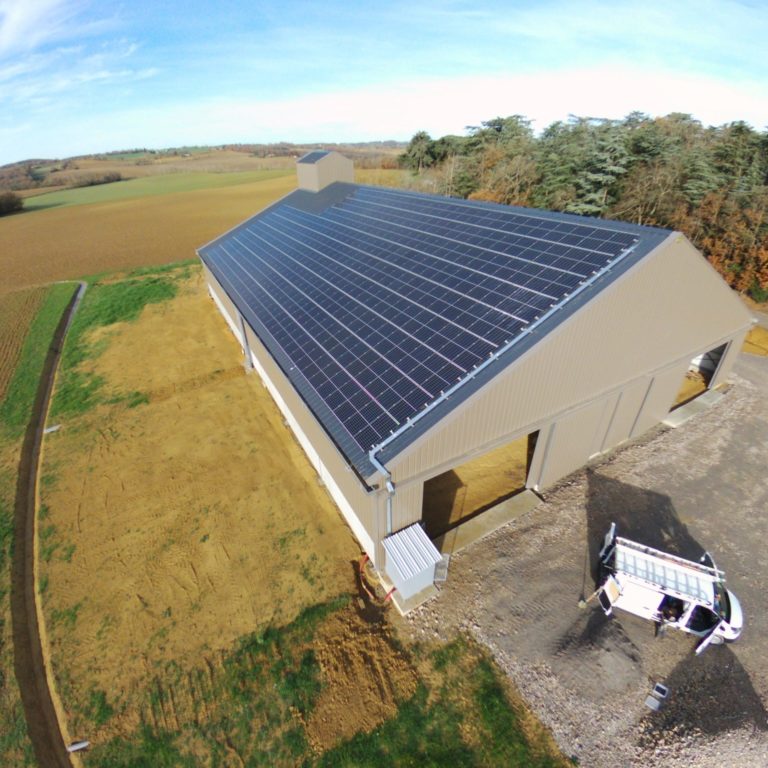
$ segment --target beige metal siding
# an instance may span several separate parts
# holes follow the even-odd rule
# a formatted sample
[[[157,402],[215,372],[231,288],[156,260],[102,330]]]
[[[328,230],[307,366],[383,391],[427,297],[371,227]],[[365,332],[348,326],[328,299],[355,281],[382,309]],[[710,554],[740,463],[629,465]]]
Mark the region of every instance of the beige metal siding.
[[[376,495],[367,493],[363,485],[316,420],[250,327],[246,326],[246,333],[254,364],[298,441],[362,546],[372,559],[377,562],[376,543],[380,537],[379,522],[376,516]],[[207,273],[211,291],[219,301],[225,318],[236,336],[240,339],[238,314],[222,288],[211,274]]]
[[[629,436],[653,375],[668,368],[671,361],[689,360],[700,351],[713,348],[712,341],[742,334],[751,317],[742,304],[705,260],[682,235],[674,234],[632,269],[605,290],[398,457],[388,463],[396,484],[437,474],[434,468],[462,463],[466,454],[550,423],[557,416],[596,400],[622,395],[605,440],[604,451]],[[589,424],[590,440],[597,425]]]
[[[397,531],[408,526],[414,522],[421,520],[422,514],[423,493],[424,487],[423,482],[415,482],[401,488],[396,488],[396,492],[393,500],[393,531]]]
[[[605,398],[558,419],[551,430],[548,443],[545,447],[538,478],[536,482],[536,487],[545,487],[583,465],[590,455],[609,398]]]
[[[646,377],[640,377],[622,388],[617,394],[615,400],[615,406],[605,434],[601,443],[600,452],[606,451],[629,438],[641,406],[647,393],[650,380]]]
[[[631,437],[638,436],[661,421],[667,416],[681,387],[690,361],[685,360],[654,375],[632,429]]]

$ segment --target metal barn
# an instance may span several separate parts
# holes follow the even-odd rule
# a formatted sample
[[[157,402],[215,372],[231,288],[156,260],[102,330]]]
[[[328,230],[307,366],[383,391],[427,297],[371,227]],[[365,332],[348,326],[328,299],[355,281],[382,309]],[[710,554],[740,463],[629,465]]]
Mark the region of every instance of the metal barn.
[[[688,371],[699,368],[706,388],[715,388],[726,379],[753,319],[737,297],[685,237],[676,232],[618,222],[353,184],[353,163],[336,152],[313,152],[297,160],[299,188],[199,250],[212,298],[245,351],[247,364],[257,371],[373,565],[396,583],[409,573],[420,586],[435,564],[435,550],[420,526],[445,497],[450,502],[461,488],[455,471],[480,460],[486,473],[505,474],[506,451],[517,446],[524,456],[513,482],[520,488],[544,489],[599,455],[666,419]]]

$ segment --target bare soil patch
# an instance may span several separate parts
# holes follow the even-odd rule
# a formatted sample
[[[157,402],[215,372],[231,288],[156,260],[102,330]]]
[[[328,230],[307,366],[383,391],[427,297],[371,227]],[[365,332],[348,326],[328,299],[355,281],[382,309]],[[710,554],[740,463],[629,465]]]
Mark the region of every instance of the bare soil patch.
[[[46,293],[47,289],[42,287],[18,291],[6,294],[0,294],[0,403],[4,398],[16,367],[19,356],[31,322],[41,305]]]
[[[64,701],[74,722],[93,691],[106,691],[118,714],[109,721],[101,738],[136,728],[140,709],[136,695],[164,663],[190,665],[231,645],[237,638],[264,626],[285,624],[305,607],[351,589],[356,544],[258,378],[242,373],[240,349],[209,300],[198,270],[173,301],[145,308],[138,321],[114,325],[100,332],[108,348],[90,365],[113,392],[139,391],[148,394],[150,403],[133,408],[104,406],[68,423],[47,439],[44,460],[44,518],[41,533],[46,614]]]
[[[413,695],[419,680],[409,656],[393,644],[389,625],[382,621],[369,622],[352,609],[338,613],[320,629],[315,638],[314,649],[320,666],[323,689],[306,724],[308,738],[315,751],[323,751],[360,732],[369,732],[397,713],[398,705]]]

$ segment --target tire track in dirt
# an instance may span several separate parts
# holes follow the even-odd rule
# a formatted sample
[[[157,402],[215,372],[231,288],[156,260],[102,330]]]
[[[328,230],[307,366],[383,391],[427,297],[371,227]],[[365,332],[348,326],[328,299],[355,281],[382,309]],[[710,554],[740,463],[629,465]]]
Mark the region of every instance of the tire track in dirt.
[[[25,433],[19,466],[14,513],[14,540],[11,602],[14,650],[14,667],[21,694],[29,737],[39,765],[52,768],[72,768],[73,762],[66,748],[48,681],[45,658],[42,646],[36,599],[35,538],[35,523],[37,492],[37,474],[43,433],[56,372],[64,339],[72,317],[85,290],[85,284],[81,283],[62,316],[54,334],[43,368],[34,403],[31,418]]]

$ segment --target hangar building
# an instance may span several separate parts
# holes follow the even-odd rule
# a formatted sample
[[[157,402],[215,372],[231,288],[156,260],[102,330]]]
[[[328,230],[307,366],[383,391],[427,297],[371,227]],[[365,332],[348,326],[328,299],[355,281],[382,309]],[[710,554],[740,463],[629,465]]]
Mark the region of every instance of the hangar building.
[[[355,184],[352,163],[337,152],[314,151],[297,160],[299,188],[199,250],[211,295],[362,546],[378,568],[407,570],[431,555],[430,544],[397,535],[415,524],[440,518],[440,499],[460,493],[454,470],[480,458],[500,475],[508,474],[503,451],[517,445],[525,458],[512,483],[521,488],[544,489],[590,460],[666,419],[689,369],[700,368],[707,388],[720,385],[731,370],[752,317],[718,274],[681,233],[631,224]],[[442,527],[458,522],[447,516]]]

